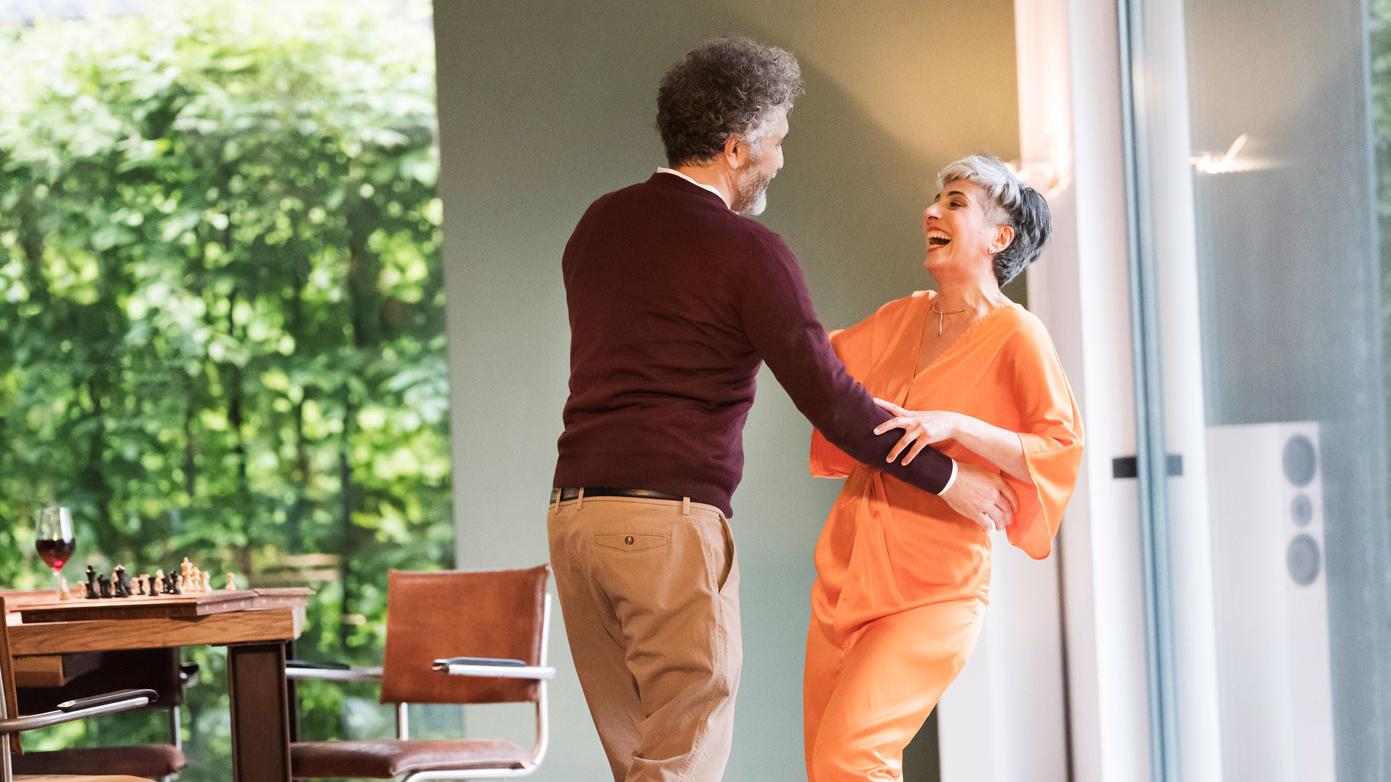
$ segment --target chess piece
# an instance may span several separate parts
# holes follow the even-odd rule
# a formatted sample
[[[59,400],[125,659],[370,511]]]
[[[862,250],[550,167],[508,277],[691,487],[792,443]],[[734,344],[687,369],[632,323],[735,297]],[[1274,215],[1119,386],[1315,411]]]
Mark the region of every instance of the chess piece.
[[[201,586],[202,582],[200,569],[195,566],[189,568],[189,574],[187,580],[191,592],[197,593],[202,591]]]
[[[85,599],[97,599],[99,596],[97,589],[97,577],[94,568],[90,565],[86,568]]]
[[[112,585],[111,581],[107,576],[102,575],[97,577],[98,590],[100,598],[105,599],[113,598]]]
[[[144,574],[142,574],[135,579],[136,596],[145,596],[145,590],[146,578]]]
[[[131,589],[125,569],[122,565],[118,564],[113,571],[112,577],[113,587],[113,592],[115,597],[124,598],[131,596]]]
[[[201,577],[200,592],[206,593],[210,593],[213,591],[211,583],[211,573],[204,571],[200,573]]]
[[[157,584],[157,580],[155,576],[145,576],[147,583],[147,596],[155,597],[159,595]]]
[[[58,595],[58,599],[61,601],[67,601],[73,599],[67,580],[64,578],[59,580]]]
[[[234,575],[230,570],[226,574],[227,581],[223,591],[231,592],[237,591],[237,588]]]

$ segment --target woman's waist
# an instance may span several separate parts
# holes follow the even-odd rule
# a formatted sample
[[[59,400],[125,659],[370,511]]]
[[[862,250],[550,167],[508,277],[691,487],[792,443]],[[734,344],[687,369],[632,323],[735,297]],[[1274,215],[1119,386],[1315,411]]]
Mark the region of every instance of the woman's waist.
[[[930,577],[944,570],[957,573],[974,571],[989,558],[992,548],[991,538],[981,527],[965,519],[938,497],[919,492],[905,485],[905,489],[923,495],[913,502],[892,502],[893,491],[878,488],[862,493],[844,491],[834,507],[817,544],[816,559],[820,570],[824,564],[834,569],[848,568],[854,559],[872,568],[891,562],[894,569],[920,573]]]
[[[946,526],[955,535],[972,539],[988,539],[984,531],[960,514],[940,496],[926,491],[873,468],[861,464],[848,478],[837,499],[837,507],[860,516],[873,516],[887,524],[932,526],[935,530]]]

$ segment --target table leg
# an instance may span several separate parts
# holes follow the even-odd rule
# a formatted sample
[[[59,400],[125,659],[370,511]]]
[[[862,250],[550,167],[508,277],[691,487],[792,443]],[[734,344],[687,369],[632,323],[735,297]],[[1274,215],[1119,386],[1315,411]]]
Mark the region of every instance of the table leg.
[[[296,682],[292,680],[287,680],[287,698],[289,713],[289,729],[291,742],[296,742],[300,740],[300,723]],[[294,640],[285,643],[286,654],[288,659],[296,659]]]
[[[230,646],[228,676],[230,703],[233,758],[233,779],[237,782],[290,782],[290,738],[288,693],[285,676],[285,647],[283,643],[267,643]]]

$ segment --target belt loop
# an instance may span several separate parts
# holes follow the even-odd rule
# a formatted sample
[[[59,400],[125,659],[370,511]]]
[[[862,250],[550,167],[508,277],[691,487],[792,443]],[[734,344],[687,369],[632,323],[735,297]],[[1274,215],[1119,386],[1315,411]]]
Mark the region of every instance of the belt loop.
[[[582,510],[585,492],[585,487],[579,487],[577,501],[576,510]]]
[[[689,496],[684,496],[682,499],[682,512],[683,516],[690,516],[690,508],[691,500]]]
[[[553,489],[549,505],[549,511],[554,512],[557,510],[560,503],[561,489]]]

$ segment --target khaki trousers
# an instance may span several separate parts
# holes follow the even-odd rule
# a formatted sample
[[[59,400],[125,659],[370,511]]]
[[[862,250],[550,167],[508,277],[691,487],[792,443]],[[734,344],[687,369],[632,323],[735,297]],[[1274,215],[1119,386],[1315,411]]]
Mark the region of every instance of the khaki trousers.
[[[550,555],[570,649],[596,727],[616,782],[719,782],[731,748],[735,696],[742,666],[738,596],[738,569],[728,522],[716,507],[699,503],[619,497],[599,497],[552,503],[548,516]]]

